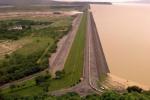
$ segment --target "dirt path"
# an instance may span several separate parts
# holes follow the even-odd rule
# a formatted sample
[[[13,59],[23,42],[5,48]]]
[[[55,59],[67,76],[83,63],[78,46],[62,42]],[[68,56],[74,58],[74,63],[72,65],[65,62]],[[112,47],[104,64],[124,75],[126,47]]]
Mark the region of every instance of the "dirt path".
[[[72,28],[69,32],[68,35],[63,38],[58,45],[58,48],[56,53],[52,55],[52,56],[49,60],[50,64],[49,62],[50,67],[49,65],[49,70],[53,76],[55,76],[55,72],[58,71],[59,71],[63,70],[65,62],[67,58],[71,47],[74,40],[74,38],[76,34],[81,20],[82,14],[79,14],[74,20],[72,24]]]

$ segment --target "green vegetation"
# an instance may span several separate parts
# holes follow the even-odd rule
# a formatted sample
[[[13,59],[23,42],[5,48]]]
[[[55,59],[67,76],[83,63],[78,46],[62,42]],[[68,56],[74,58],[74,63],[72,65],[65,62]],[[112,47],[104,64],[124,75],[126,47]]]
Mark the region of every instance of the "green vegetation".
[[[114,91],[107,91],[100,95],[96,94],[88,95],[84,97],[82,97],[76,93],[73,92],[65,94],[61,96],[50,96],[44,93],[38,95],[32,96],[26,96],[14,95],[6,96],[1,93],[0,94],[0,99],[3,100],[150,100],[150,91],[144,91],[140,93],[136,92],[129,92],[131,93],[126,92],[121,94]]]
[[[55,79],[62,79],[64,77],[65,73],[64,69],[63,71],[58,71],[55,73],[56,75]]]
[[[66,5],[68,6],[64,5],[60,6],[61,5],[57,6],[53,5],[55,6],[50,6],[50,9],[56,11],[67,11],[76,10],[80,10],[78,11],[82,10],[83,6],[79,6],[81,5],[77,6],[79,5],[75,6],[70,6]],[[59,13],[58,12],[58,14],[59,14]]]
[[[142,88],[135,86],[130,86],[132,87],[128,87],[127,90],[129,93],[132,92],[136,92],[141,93],[143,91]]]
[[[0,39],[11,39],[15,40],[19,39],[19,38],[29,34],[32,32],[32,28],[31,27],[36,25],[36,26],[38,25],[43,26],[51,24],[53,22],[42,22],[38,21],[40,22],[35,21],[37,22],[30,20],[23,20],[19,19],[21,20],[10,20],[0,21]]]
[[[78,83],[81,77],[82,73],[84,58],[84,54],[85,38],[86,28],[87,16],[85,12],[84,14],[80,24],[79,28],[74,41],[72,45],[71,49],[65,64],[64,69],[65,75],[64,73],[63,78],[54,80],[52,81],[50,87],[49,86],[49,91],[57,90],[63,88],[72,86]]]
[[[85,39],[87,16],[85,12],[82,19],[77,33],[69,54],[68,57],[67,62],[66,60],[64,71],[58,72],[56,73],[58,78],[52,79],[47,79],[46,82],[49,83],[48,87],[49,85],[48,91],[52,91],[64,88],[67,88],[76,84],[79,83],[82,73],[84,57],[84,49]],[[18,95],[18,94],[22,96],[31,96],[39,94],[40,93],[41,95],[44,91],[42,87],[36,84],[36,82],[33,78],[32,80],[28,80],[25,82],[21,83],[21,85],[24,84],[26,84],[25,85],[18,88],[14,89],[16,91],[11,92],[10,88],[8,88],[1,91],[6,95]],[[31,91],[35,90],[34,91],[34,92]],[[41,75],[43,75],[42,73]]]
[[[29,42],[18,49],[14,52],[8,55],[9,54],[6,55],[4,59],[0,60],[0,85],[2,85],[9,82],[20,79],[26,76],[33,74],[37,72],[42,71],[48,67],[48,58],[52,55],[50,54],[55,52],[57,47],[57,43],[61,37],[68,33],[69,30],[71,26],[71,18],[67,18],[66,17],[64,25],[60,20],[53,22],[53,24],[57,23],[57,25],[51,25],[51,22],[40,21],[22,20],[11,20],[1,21],[0,24],[0,39],[6,40],[4,39],[10,39],[14,41],[19,41],[25,38],[26,38],[31,42]],[[41,28],[36,28],[32,26],[37,26],[38,24],[38,27],[41,26]],[[18,26],[19,24],[19,29],[18,30]],[[42,27],[45,26],[46,24],[46,27]],[[21,25],[22,28],[20,28]],[[20,40],[15,40],[18,39]],[[17,25],[17,29],[16,27]]]
[[[106,74],[101,74],[99,80],[99,82],[101,82],[105,80],[107,76]]]
[[[48,92],[48,88],[50,84],[49,81],[50,83],[51,77],[48,73],[46,75],[38,76],[35,78],[36,85],[42,87],[44,92]]]
[[[40,85],[44,83],[49,79],[52,77],[48,74],[45,75],[39,76],[38,75],[35,79],[36,85]]]

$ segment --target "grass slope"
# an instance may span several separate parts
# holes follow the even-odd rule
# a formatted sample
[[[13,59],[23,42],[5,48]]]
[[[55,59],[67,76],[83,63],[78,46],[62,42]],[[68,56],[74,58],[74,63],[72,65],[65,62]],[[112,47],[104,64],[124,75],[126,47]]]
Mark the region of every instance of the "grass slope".
[[[86,13],[84,14],[82,19],[77,33],[73,43],[67,59],[64,67],[65,74],[64,78],[63,78],[59,80],[54,80],[53,83],[55,84],[51,84],[50,89],[49,87],[50,91],[58,89],[65,87],[68,87],[73,85],[79,81],[82,74],[84,59],[84,55],[85,39],[86,27],[87,17]]]
[[[66,75],[71,77],[69,79],[68,77],[68,81],[71,83],[74,83],[80,79],[82,73],[84,61],[84,53],[85,43],[85,39],[86,27],[87,17],[85,13],[84,15],[78,31],[75,39],[71,49],[69,55],[65,64],[65,72],[68,74]]]

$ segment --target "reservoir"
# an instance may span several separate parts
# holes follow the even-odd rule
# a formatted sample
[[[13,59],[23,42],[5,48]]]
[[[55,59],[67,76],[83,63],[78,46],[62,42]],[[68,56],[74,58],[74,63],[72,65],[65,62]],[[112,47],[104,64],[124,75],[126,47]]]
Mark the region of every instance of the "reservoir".
[[[124,79],[133,81],[146,86],[150,87],[150,5],[104,5],[92,4],[91,6],[91,10],[93,14],[94,18],[102,45],[103,49],[109,69],[111,74],[118,76]]]

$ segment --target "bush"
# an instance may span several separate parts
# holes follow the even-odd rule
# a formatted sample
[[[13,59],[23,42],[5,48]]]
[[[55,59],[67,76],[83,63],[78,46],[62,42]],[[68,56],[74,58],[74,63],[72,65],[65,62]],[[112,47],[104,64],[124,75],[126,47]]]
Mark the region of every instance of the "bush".
[[[62,79],[64,77],[65,73],[64,69],[63,71],[58,71],[55,73],[56,77],[54,78],[58,79]]]
[[[4,100],[4,95],[2,94],[2,90],[0,88],[0,100]]]
[[[88,95],[83,99],[86,100],[101,100],[100,97],[100,95],[96,94],[91,94],[93,95]]]
[[[45,82],[46,83],[43,83],[40,85],[43,89],[44,92],[48,92],[50,90],[48,88],[50,84]]]
[[[10,57],[9,54],[5,54],[5,57],[6,59]]]
[[[51,78],[51,76],[49,75],[45,75],[41,76],[37,76],[35,79],[36,85],[41,85],[47,81],[47,80]]]
[[[11,84],[10,86],[10,90],[13,91],[16,87],[16,85],[15,84]]]
[[[70,92],[66,94],[56,98],[58,99],[56,100],[81,100],[81,99],[80,95],[74,92]]]
[[[101,95],[101,99],[99,100],[119,100],[120,96],[121,95],[113,91],[109,91],[107,92],[106,92]]]
[[[144,90],[143,89],[137,86],[130,86],[132,87],[128,87],[127,90],[129,93],[132,92],[136,92],[140,93]]]

